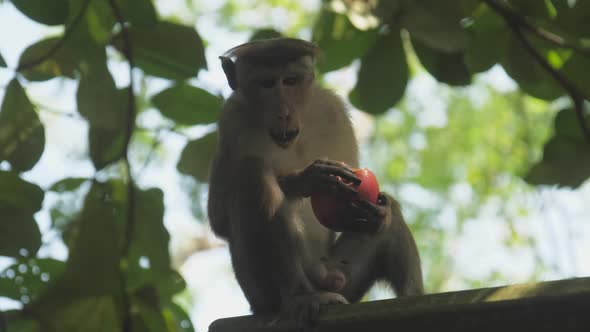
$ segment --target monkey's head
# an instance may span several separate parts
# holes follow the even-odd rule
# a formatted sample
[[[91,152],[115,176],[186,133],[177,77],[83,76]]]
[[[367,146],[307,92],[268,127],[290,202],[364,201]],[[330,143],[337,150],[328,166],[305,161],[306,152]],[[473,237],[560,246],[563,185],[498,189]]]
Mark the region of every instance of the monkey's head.
[[[319,50],[314,44],[302,40],[289,38],[279,38],[255,41],[240,45],[228,51],[221,57],[222,65],[230,87],[248,103],[250,111],[258,113],[254,115],[256,119],[262,119],[263,128],[274,142],[282,148],[288,148],[296,141],[302,128],[302,119],[311,96],[314,79],[314,62]]]

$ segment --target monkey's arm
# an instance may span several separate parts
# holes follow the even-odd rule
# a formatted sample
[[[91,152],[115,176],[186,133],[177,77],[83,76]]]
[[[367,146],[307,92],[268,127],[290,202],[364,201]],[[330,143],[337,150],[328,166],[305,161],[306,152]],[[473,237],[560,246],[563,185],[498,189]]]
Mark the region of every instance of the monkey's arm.
[[[216,235],[225,239],[229,239],[230,229],[230,225],[227,206],[228,199],[231,192],[232,175],[231,170],[227,167],[228,162],[224,156],[225,155],[218,153],[212,161],[209,183],[208,214],[211,228]]]
[[[235,164],[235,176],[230,200],[226,209],[231,209],[230,215],[231,225],[230,243],[236,251],[249,252],[249,261],[243,260],[238,263],[235,259],[233,264],[242,264],[249,265],[254,264],[251,260],[264,259],[269,269],[269,273],[278,289],[282,301],[286,301],[297,294],[314,292],[314,290],[305,273],[302,265],[304,249],[298,222],[294,215],[295,206],[286,198],[277,182],[277,178],[269,164],[262,159],[255,157],[246,157]],[[245,287],[260,287],[260,285],[252,284]],[[246,266],[244,270],[251,269]]]
[[[391,264],[388,273],[390,277],[397,296],[421,295],[424,294],[423,278],[420,261],[419,252],[414,238],[402,214],[400,204],[392,197],[387,194],[387,198],[390,202],[391,210],[391,226],[393,229],[393,233],[396,239],[393,243],[392,253],[394,264]]]

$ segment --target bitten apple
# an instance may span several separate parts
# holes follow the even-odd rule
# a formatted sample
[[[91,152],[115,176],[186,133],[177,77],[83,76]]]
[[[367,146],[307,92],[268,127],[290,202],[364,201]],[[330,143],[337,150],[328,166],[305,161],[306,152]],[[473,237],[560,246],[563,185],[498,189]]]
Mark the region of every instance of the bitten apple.
[[[380,191],[378,183],[374,174],[370,169],[364,169],[353,169],[354,173],[361,181],[355,188],[358,192],[357,196],[349,199],[344,199],[327,194],[312,194],[311,199],[311,203],[314,214],[320,223],[326,227],[336,231],[345,231],[341,226],[341,222],[346,219],[346,209],[347,205],[356,200],[366,200],[376,205]],[[351,186],[355,185],[351,183],[346,183]],[[338,178],[342,181],[345,180]]]

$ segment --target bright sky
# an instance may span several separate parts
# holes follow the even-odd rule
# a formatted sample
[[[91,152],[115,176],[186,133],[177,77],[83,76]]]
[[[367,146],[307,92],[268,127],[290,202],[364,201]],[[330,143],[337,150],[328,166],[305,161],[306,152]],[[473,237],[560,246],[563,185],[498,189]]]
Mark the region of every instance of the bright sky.
[[[590,241],[584,240],[590,238],[590,205],[590,184],[577,191],[561,190],[544,190],[538,193],[537,209],[529,216],[519,220],[517,227],[526,233],[534,234],[540,245],[539,255],[560,266],[560,273],[544,275],[546,279],[585,275],[590,275]],[[198,331],[205,331],[212,320],[222,317],[248,314],[248,306],[233,276],[226,248],[219,248],[196,254],[189,258],[181,269],[195,302],[190,314]],[[515,282],[524,280],[534,268],[533,252],[508,251],[502,243],[504,229],[498,227],[499,221],[496,213],[500,202],[492,202],[483,209],[481,220],[466,224],[465,232],[453,245],[452,254],[456,259],[456,269],[475,279],[487,275],[492,268],[499,267],[513,277]],[[45,187],[62,178],[73,176],[92,176],[93,168],[89,161],[75,157],[85,154],[86,124],[82,121],[42,111],[40,115],[46,127],[47,144],[45,152],[39,164],[23,176],[28,180]],[[185,139],[174,135],[166,135],[164,142],[165,150],[162,164],[147,168],[138,181],[144,187],[157,186],[165,191],[166,214],[165,221],[172,236],[172,248],[181,246],[207,230],[192,217],[189,200],[178,184],[186,180],[178,175],[175,167],[178,156],[185,143]],[[208,42],[207,53],[209,71],[201,73],[193,83],[214,92],[229,92],[217,58],[224,51],[246,40],[248,35],[231,33],[217,26],[212,16],[202,16],[195,27]],[[24,48],[50,31],[59,32],[37,24],[24,17],[7,1],[0,5],[0,52],[10,67],[14,68],[20,54]],[[49,109],[69,113],[75,113],[75,82],[53,82],[27,84],[26,89],[30,97]],[[436,83],[430,77],[420,76],[410,84],[409,92],[419,100],[429,100],[429,107],[419,120],[426,126],[443,124],[446,120],[445,105],[433,95]],[[343,96],[354,85],[354,67],[328,75],[328,82]],[[182,0],[157,1],[159,12],[163,15],[185,13],[188,23],[192,20],[187,11],[177,10],[187,3]],[[428,204],[429,196],[419,186],[407,185],[401,189],[401,195],[415,200],[417,204]],[[500,69],[496,68],[486,78],[499,88],[510,89],[515,86]],[[40,255],[64,259],[67,255],[65,248],[58,242],[41,250]],[[112,64],[110,68],[118,84],[125,85],[128,80],[125,68]],[[453,227],[457,218],[451,210],[441,213],[440,227]],[[458,185],[453,191],[458,201],[469,200],[470,186]],[[49,228],[48,210],[44,209],[36,215],[43,231]],[[13,74],[11,70],[0,70],[0,87],[6,86]],[[145,126],[161,118],[154,110],[141,119]],[[268,23],[251,12],[240,18],[246,22]],[[153,80],[149,91],[158,91],[170,83],[163,80]],[[220,1],[203,1],[203,11],[216,9]],[[16,303],[0,298],[0,309],[13,307]],[[562,223],[569,223],[577,232],[573,235],[563,231]],[[285,20],[285,13],[277,10],[272,17],[277,20]],[[55,198],[47,194],[44,207],[49,206]],[[451,282],[449,289],[460,289],[465,285]],[[423,144],[423,138],[413,137],[413,144]],[[11,261],[0,258],[0,269]],[[201,129],[189,133],[195,137],[204,133]],[[308,0],[306,5],[315,6],[318,0]],[[357,114],[359,122],[367,119]],[[0,98],[5,91],[0,90]]]

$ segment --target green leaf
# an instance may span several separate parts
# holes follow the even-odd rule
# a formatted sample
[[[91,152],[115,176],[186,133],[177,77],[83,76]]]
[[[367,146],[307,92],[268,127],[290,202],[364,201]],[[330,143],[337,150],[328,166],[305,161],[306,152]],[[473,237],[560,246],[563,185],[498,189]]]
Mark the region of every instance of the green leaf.
[[[6,326],[8,329],[4,332],[38,332],[42,331],[40,325],[38,321],[30,317],[22,310],[10,310],[2,312],[6,320]]]
[[[29,255],[35,255],[41,244],[41,235],[33,214],[37,211],[41,209],[44,195],[43,190],[38,186],[25,181],[20,178],[16,172],[0,171],[0,216],[3,216],[0,220],[0,255],[11,256],[16,256],[21,255],[20,249],[26,249]]]
[[[577,188],[590,177],[590,148],[586,142],[582,140],[572,138],[565,135],[556,134],[545,146],[542,160],[531,168],[525,178],[526,181],[535,185],[553,185]],[[570,132],[562,122],[558,127],[560,131],[566,129],[569,134]]]
[[[559,111],[554,120],[555,132],[556,136],[561,136],[583,142],[585,138],[582,132],[581,127],[576,114],[575,110],[571,109],[564,109]],[[590,126],[590,120],[586,120],[588,126]]]
[[[206,62],[203,43],[197,32],[193,28],[169,22],[160,22],[152,27],[132,26],[129,30],[133,47],[134,56],[137,66],[143,70],[146,74],[170,79],[179,80],[187,79],[196,76],[199,70],[206,67]],[[114,44],[117,49],[122,53],[124,49],[123,45],[124,41],[120,33],[116,38]]]
[[[530,17],[546,18],[546,19],[550,18],[550,13],[545,0],[511,0],[510,3],[511,7],[515,9],[515,10],[523,15]]]
[[[0,274],[0,294],[5,297],[20,301],[24,297],[30,302],[36,301],[48,287],[50,281],[59,277],[63,271],[65,266],[64,262],[49,258],[38,259],[36,258],[19,259],[18,262],[4,269]]]
[[[91,179],[85,178],[75,177],[71,177],[69,178],[65,178],[54,183],[48,190],[60,193],[77,190],[80,186],[90,180]]]
[[[124,124],[126,112],[125,108],[127,104],[126,96],[126,92],[117,90],[114,80],[111,75],[104,61],[88,63],[81,76],[76,95],[76,99],[78,107],[78,112],[87,119],[92,127],[113,130],[124,128]]]
[[[16,257],[21,255],[21,250],[25,249],[29,255],[35,255],[41,244],[41,233],[31,211],[15,207],[4,203],[0,203],[0,216],[3,216],[0,220],[0,256],[9,256]]]
[[[508,42],[511,35],[503,19],[490,9],[486,8],[475,18],[474,23],[468,29],[469,35],[467,49],[465,55],[465,62],[471,73],[476,73],[486,71],[496,64],[502,61],[508,49]]]
[[[16,79],[13,79],[9,84],[6,90],[0,113],[0,161],[7,160],[15,171],[25,171],[31,169],[39,160],[44,150],[45,144],[45,139],[44,128],[25,92]]]
[[[323,51],[318,64],[318,69],[322,72],[329,72],[347,66],[354,60],[364,55],[370,49],[377,39],[377,30],[361,31],[354,27],[346,15],[338,14],[328,10],[323,10],[320,14],[313,32],[313,40],[320,48]],[[326,62],[321,60],[326,58]]]
[[[402,11],[400,22],[401,26],[409,32],[413,39],[417,39],[429,47],[442,52],[451,53],[460,52],[465,50],[467,46],[468,35],[461,25],[461,21],[465,16],[464,10],[460,1],[454,1],[425,0],[421,1],[412,1],[408,2]]]
[[[46,305],[29,308],[29,311],[34,313],[33,316],[43,323],[43,331],[88,332],[122,331],[121,324],[120,309],[120,303],[116,302],[113,296],[95,296],[78,298],[72,301],[67,302],[58,296],[47,300]]]
[[[419,60],[429,73],[439,81],[450,85],[459,86],[467,85],[471,83],[471,74],[465,62],[465,57],[463,53],[446,53],[438,51],[415,39],[412,39],[412,45]]]
[[[153,287],[145,287],[136,293],[134,297],[134,304],[138,309],[137,321],[133,325],[139,327],[138,331],[155,332],[166,331],[193,332],[194,328],[186,312],[176,304],[169,300],[162,299]]]
[[[65,300],[85,296],[96,296],[112,294],[120,290],[119,262],[120,248],[123,235],[123,225],[125,213],[120,206],[125,199],[126,195],[125,187],[116,183],[103,183],[95,182],[86,196],[83,208],[79,217],[77,235],[73,240],[74,242],[64,272],[55,282],[40,302],[51,303],[53,297],[61,298]]]
[[[181,173],[193,176],[196,180],[203,182],[208,182],[209,168],[217,146],[217,132],[213,132],[197,140],[190,141],[185,147],[182,152],[178,163],[177,168]]]
[[[164,207],[163,192],[159,189],[149,189],[148,191],[137,191],[136,216],[138,223],[135,229],[134,240],[131,246],[129,254],[128,271],[129,276],[128,289],[132,292],[149,284],[155,284],[158,280],[163,279],[169,275],[171,270],[169,251],[169,234],[163,223]]]
[[[180,83],[170,88],[163,90],[152,98],[152,102],[160,111],[165,116],[175,121],[179,124],[186,125],[206,124],[216,122],[223,105],[223,99],[204,90],[184,83]]]
[[[64,24],[68,15],[68,0],[53,0],[49,1],[45,0],[11,0],[15,7],[28,17],[31,19],[43,24],[50,25],[57,25]]]
[[[19,177],[17,173],[8,171],[0,171],[0,203],[10,205],[16,208],[22,209],[31,213],[31,214],[41,209],[44,196],[44,191],[38,186],[23,180]]]
[[[552,100],[564,94],[564,92],[547,71],[540,65],[534,59],[523,47],[518,40],[512,37],[509,42],[509,46],[506,59],[501,63],[503,67],[509,75],[518,83],[520,88],[528,94],[537,98],[548,100]],[[538,50],[543,53],[542,49]]]
[[[564,30],[575,38],[590,38],[590,2],[582,0],[576,1],[570,8],[571,1],[551,1],[557,10],[557,16],[555,20],[559,28]]]
[[[71,31],[66,42],[71,48],[71,52],[77,55],[79,58],[84,60],[83,64],[84,66],[86,61],[94,62],[105,59],[105,46],[111,41],[113,29],[116,22],[108,1],[71,1],[71,9],[65,28]]]
[[[255,31],[250,38],[250,41],[265,39],[277,38],[282,37],[282,34],[274,29],[260,29]]]
[[[82,30],[86,30],[93,39],[95,41],[102,45],[106,44],[111,37],[113,28],[116,22],[116,18],[114,17],[112,9],[108,1],[91,1],[88,8],[81,23],[83,25]]]
[[[387,21],[393,17],[395,17],[399,14],[402,7],[402,0],[390,0],[388,1],[377,1],[377,5],[371,13],[383,21]]]
[[[138,327],[137,331],[154,332],[163,331],[167,331],[166,322],[164,318],[159,310],[159,307],[154,308],[142,302],[138,301],[134,301],[134,307],[137,307],[138,313],[138,322]]]
[[[154,5],[151,0],[125,0],[121,2],[121,6],[122,16],[134,26],[152,26],[156,24],[158,20],[157,13]]]
[[[0,67],[7,67],[7,65],[4,59],[0,53]]]
[[[175,295],[183,291],[186,287],[186,283],[182,276],[176,271],[172,270],[163,278],[159,279],[156,284],[159,294],[162,299],[171,299]]]
[[[187,313],[178,305],[172,302],[169,302],[163,306],[162,311],[168,327],[168,331],[189,332],[194,332],[194,327]]]
[[[60,43],[61,37],[53,37],[41,40],[27,47],[21,55],[19,59],[19,67],[29,67],[29,64],[39,63],[27,69],[21,70],[21,72],[26,79],[30,81],[45,81],[60,76],[74,78],[76,70],[80,61],[79,57],[73,52],[68,44],[63,44],[55,51],[53,51],[56,45]],[[38,63],[40,59],[44,59],[43,61]]]
[[[590,57],[574,53],[566,62],[561,69],[562,73],[565,74],[584,96],[586,100],[590,100],[590,77],[588,74],[590,71]]]
[[[77,235],[77,228],[78,224],[77,222],[79,210],[75,210],[73,211],[65,209],[63,206],[55,206],[51,208],[50,213],[52,230],[57,231],[61,236],[63,240],[65,245],[69,248],[71,248],[73,243],[72,239]]]
[[[123,131],[119,130],[108,129],[97,127],[90,127],[89,132],[89,153],[94,166],[96,170],[100,170],[109,164],[121,159],[125,153],[125,136]]]
[[[406,57],[398,29],[379,36],[379,37],[371,50],[362,58],[356,86],[351,92],[349,98],[354,106],[369,113],[376,114],[384,113],[388,109],[394,106],[403,97],[408,79],[408,66],[406,61]]]

